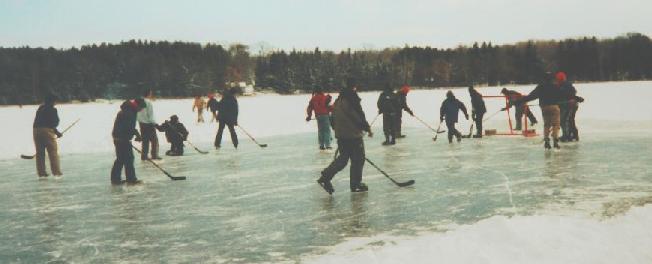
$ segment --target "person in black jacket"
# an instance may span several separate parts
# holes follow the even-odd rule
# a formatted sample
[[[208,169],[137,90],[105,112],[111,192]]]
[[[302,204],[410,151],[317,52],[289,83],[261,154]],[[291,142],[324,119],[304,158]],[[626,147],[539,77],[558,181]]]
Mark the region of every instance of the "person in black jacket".
[[[459,143],[461,140],[461,134],[455,127],[455,125],[458,121],[458,116],[460,109],[464,114],[467,121],[469,118],[466,107],[462,102],[455,98],[454,94],[449,90],[446,94],[446,99],[442,103],[440,110],[440,123],[445,119],[448,130],[448,140],[450,144],[454,135]]]
[[[57,110],[54,106],[55,102],[55,95],[49,94],[44,97],[44,102],[38,109],[33,124],[33,137],[36,150],[36,162],[37,172],[39,177],[47,177],[45,161],[45,155],[46,149],[50,162],[51,171],[54,176],[61,176],[60,162],[58,152],[57,138],[59,138],[63,135],[55,128],[59,125],[59,119]]]
[[[406,137],[406,136],[402,134],[402,119],[403,111],[404,111],[408,112],[411,116],[415,116],[412,110],[408,107],[407,102],[407,95],[410,91],[410,87],[406,84],[401,87],[401,88],[397,93],[398,104],[400,108],[397,112],[397,136],[395,137],[402,138]]]
[[[563,72],[558,72],[555,76],[555,84],[560,90],[563,101],[559,103],[560,109],[560,124],[562,132],[560,139],[561,142],[566,142],[575,140],[579,141],[579,136],[575,121],[575,116],[578,109],[578,102],[583,102],[584,99],[576,95],[577,91],[571,82],[567,80],[566,74]]]
[[[112,133],[116,154],[116,159],[111,171],[111,183],[115,185],[121,184],[121,173],[123,166],[125,170],[126,180],[127,183],[132,184],[140,183],[135,174],[133,148],[131,140],[135,135],[135,141],[142,141],[141,137],[136,127],[136,116],[139,111],[145,108],[146,104],[142,98],[125,101],[120,107],[121,109],[118,113],[114,122]]]
[[[483,121],[483,117],[486,112],[486,106],[481,94],[475,90],[473,86],[469,86],[468,89],[471,98],[472,106],[472,119],[476,125],[476,133],[472,138],[482,138]]]
[[[385,142],[382,143],[382,145],[393,145],[397,142],[395,140],[399,135],[398,126],[400,126],[397,112],[401,111],[399,104],[397,96],[394,92],[388,84],[380,95],[377,102],[378,113],[383,115],[383,130],[385,137]]]
[[[544,121],[544,149],[550,149],[550,137],[552,133],[554,147],[557,149],[561,148],[558,144],[559,140],[558,136],[560,128],[560,112],[559,103],[563,101],[563,97],[560,88],[553,84],[553,77],[551,73],[546,73],[542,78],[542,80],[530,94],[520,99],[510,102],[510,106],[514,104],[525,103],[535,99],[539,99],[539,104],[541,108]]]
[[[172,115],[169,121],[165,121],[163,124],[158,127],[159,131],[165,132],[166,138],[169,143],[171,143],[171,149],[166,152],[166,155],[171,156],[182,156],[184,152],[184,146],[183,141],[186,141],[189,133],[183,124],[179,122],[178,115]]]
[[[221,146],[221,143],[223,131],[226,125],[228,127],[233,145],[237,149],[238,144],[238,140],[236,132],[234,127],[238,125],[237,118],[238,120],[238,103],[236,98],[234,89],[230,89],[225,92],[223,97],[219,103],[219,112],[218,116],[219,126],[214,145],[218,150]]]
[[[212,117],[211,122],[217,122],[217,113],[219,105],[219,103],[213,94],[211,94],[207,97],[209,97],[209,101],[208,101],[207,105],[211,112],[212,113]]]

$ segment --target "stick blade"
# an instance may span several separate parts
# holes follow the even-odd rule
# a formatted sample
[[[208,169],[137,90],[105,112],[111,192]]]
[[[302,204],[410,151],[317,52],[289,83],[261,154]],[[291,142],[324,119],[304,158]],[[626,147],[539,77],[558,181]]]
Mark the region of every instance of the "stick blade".
[[[175,180],[186,180],[186,177],[184,176],[170,176],[170,179]]]
[[[21,155],[19,156],[23,159],[33,159],[34,157],[33,155],[29,156],[30,155]]]
[[[403,182],[402,183],[400,182],[396,184],[400,187],[405,187],[410,186],[414,184],[415,184],[415,180],[410,180],[406,182]]]
[[[268,146],[267,144],[259,144],[260,147],[264,148]]]

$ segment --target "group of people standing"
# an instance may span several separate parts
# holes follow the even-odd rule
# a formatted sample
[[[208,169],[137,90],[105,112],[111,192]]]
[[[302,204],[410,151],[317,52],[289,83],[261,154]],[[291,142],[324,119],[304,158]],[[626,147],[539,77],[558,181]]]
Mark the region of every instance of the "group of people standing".
[[[334,132],[338,146],[336,157],[330,165],[322,171],[318,182],[329,194],[334,191],[330,182],[334,175],[341,170],[351,161],[351,174],[350,189],[354,192],[368,191],[368,187],[362,181],[362,169],[365,162],[365,150],[362,138],[365,132],[372,138],[373,134],[360,103],[361,99],[357,93],[358,84],[352,79],[347,81],[347,86],[341,90],[337,99],[331,105],[332,97],[319,89],[315,90],[307,108],[306,121],[311,121],[313,111],[318,124],[318,140],[320,149],[331,149],[331,127]],[[116,157],[111,173],[111,183],[122,184],[121,175],[123,167],[126,175],[126,183],[140,183],[135,174],[133,148],[131,140],[142,141],[141,150],[141,160],[160,159],[157,130],[165,133],[171,149],[165,153],[170,156],[183,155],[183,142],[187,140],[189,132],[174,114],[169,120],[159,125],[155,119],[153,104],[154,96],[151,90],[146,90],[142,97],[123,102],[114,122],[112,133]],[[575,88],[567,79],[565,73],[560,72],[554,75],[547,72],[533,91],[525,96],[515,91],[503,89],[502,94],[508,99],[508,107],[516,107],[516,130],[521,129],[521,117],[526,113],[532,124],[536,124],[536,119],[528,107],[527,102],[538,98],[544,121],[544,145],[546,149],[559,148],[559,142],[575,141],[579,140],[575,119],[578,106],[584,99],[578,96]],[[45,167],[45,152],[49,156],[52,174],[56,176],[62,175],[59,162],[56,139],[63,135],[57,129],[59,119],[53,95],[46,95],[43,103],[37,111],[33,126],[33,134],[36,151],[36,164],[38,177],[48,177]],[[395,93],[388,85],[380,95],[377,102],[378,114],[383,116],[384,145],[396,145],[396,139],[406,137],[401,133],[402,111],[415,115],[407,105],[406,96],[410,90],[408,86],[404,86]],[[228,127],[234,147],[238,148],[238,139],[235,129],[238,124],[238,103],[233,89],[224,90],[222,98],[219,102],[212,96],[208,104],[219,125],[214,144],[216,149],[221,148],[221,142],[224,129]],[[451,144],[454,136],[460,142],[463,135],[455,128],[460,110],[467,119],[469,118],[465,105],[455,97],[452,91],[448,91],[440,109],[440,124],[445,121],[448,131],[448,140]],[[471,86],[468,90],[471,98],[472,106],[472,118],[476,126],[475,138],[482,138],[482,121],[487,110],[482,95]],[[140,131],[135,129],[138,121]],[[563,134],[559,136],[560,128]]]

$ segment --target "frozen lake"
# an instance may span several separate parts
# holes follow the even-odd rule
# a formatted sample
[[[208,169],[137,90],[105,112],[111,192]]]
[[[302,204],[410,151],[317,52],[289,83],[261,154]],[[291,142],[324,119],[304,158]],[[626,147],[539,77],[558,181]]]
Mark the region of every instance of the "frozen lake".
[[[64,179],[37,180],[33,161],[18,159],[19,154],[32,154],[31,125],[36,107],[0,107],[0,117],[16,127],[0,131],[0,230],[0,263],[152,262],[227,263],[275,262],[360,263],[431,263],[436,260],[451,263],[651,263],[652,257],[648,244],[652,243],[652,208],[630,208],[652,202],[652,136],[652,106],[647,101],[652,95],[652,82],[576,84],[585,101],[577,114],[581,142],[562,145],[562,151],[544,152],[541,137],[490,137],[449,145],[443,133],[437,142],[432,142],[432,133],[410,116],[404,116],[407,137],[392,147],[382,147],[381,121],[374,124],[375,137],[366,139],[367,157],[398,180],[416,179],[414,187],[398,188],[369,165],[365,165],[363,180],[371,187],[368,193],[354,194],[348,193],[348,168],[334,177],[335,192],[331,198],[315,182],[320,172],[332,159],[332,153],[317,151],[315,124],[303,121],[308,95],[290,96],[264,95],[240,99],[241,115],[239,123],[270,146],[262,150],[240,133],[241,147],[236,151],[226,142],[220,151],[211,150],[216,124],[194,124],[190,100],[160,100],[154,103],[159,121],[177,113],[190,131],[190,139],[199,147],[212,152],[204,156],[187,147],[185,157],[167,157],[159,164],[176,176],[188,176],[187,181],[171,181],[149,164],[136,161],[136,172],[145,185],[112,187],[109,183],[109,172],[114,156],[109,134],[119,104],[100,103],[58,106],[63,127],[80,117],[82,121],[59,141]],[[407,100],[417,115],[434,125],[445,90],[411,92]],[[364,107],[369,121],[375,117],[377,93],[362,93]],[[504,129],[506,116],[500,114],[484,127]],[[500,88],[480,88],[484,95],[497,95]],[[463,88],[455,93],[468,106],[468,94]],[[490,101],[488,115],[496,111],[502,102]],[[466,120],[457,126],[466,135],[470,124]],[[169,144],[162,144],[162,151],[169,149]],[[540,110],[533,108],[540,121]],[[530,91],[531,85],[518,90]]]

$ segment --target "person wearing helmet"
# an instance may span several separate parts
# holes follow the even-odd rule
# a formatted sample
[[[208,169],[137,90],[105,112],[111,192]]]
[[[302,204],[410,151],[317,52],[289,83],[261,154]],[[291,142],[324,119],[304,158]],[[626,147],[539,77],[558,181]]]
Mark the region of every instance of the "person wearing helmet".
[[[446,94],[446,99],[442,103],[440,110],[440,122],[442,122],[445,118],[448,131],[448,140],[451,144],[454,135],[460,143],[462,134],[456,129],[455,125],[458,121],[459,110],[461,110],[465,116],[468,121],[469,117],[466,107],[462,102],[455,98],[453,92],[449,90]]]

